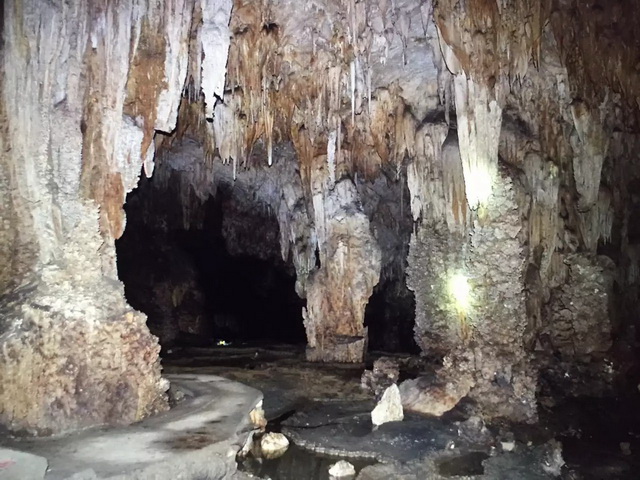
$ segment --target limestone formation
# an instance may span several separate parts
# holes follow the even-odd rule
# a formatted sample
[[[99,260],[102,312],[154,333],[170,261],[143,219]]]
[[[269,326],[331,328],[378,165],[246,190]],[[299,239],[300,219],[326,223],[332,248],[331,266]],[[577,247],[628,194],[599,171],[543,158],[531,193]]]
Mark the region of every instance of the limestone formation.
[[[260,440],[260,450],[263,457],[267,459],[273,459],[278,458],[285,453],[289,446],[289,441],[283,434],[270,432],[262,436]]]
[[[3,220],[0,233],[3,264],[1,285],[4,316],[0,341],[4,352],[0,357],[0,409],[3,424],[13,429],[48,434],[104,423],[129,423],[166,408],[166,382],[161,379],[157,340],[150,335],[143,316],[126,305],[116,270],[114,242],[126,227],[122,208],[126,194],[136,186],[142,167],[149,176],[153,169],[155,130],[170,132],[175,126],[189,59],[189,38],[195,5],[192,1],[170,0],[163,2],[135,4],[125,1],[107,5],[57,2],[9,2],[5,7],[2,56],[2,100],[0,136]],[[225,69],[219,65],[204,72],[191,72],[207,86],[211,76],[224,79]],[[222,1],[217,25],[228,25],[231,3]],[[208,40],[205,50],[227,49]],[[198,59],[201,49],[190,53]]]
[[[330,479],[334,480],[343,479],[349,479],[354,478],[356,473],[355,468],[352,464],[344,460],[340,460],[329,468],[329,475]]]
[[[310,279],[307,289],[307,307],[303,315],[308,341],[307,358],[311,360],[346,362],[358,362],[363,360],[366,347],[367,332],[363,325],[365,306],[379,277],[381,260],[380,251],[369,229],[369,221],[359,207],[355,187],[349,180],[342,180],[325,194],[322,186],[314,196],[314,213],[321,267]]]
[[[400,337],[411,335],[423,356],[439,366],[434,376],[406,382],[400,388],[406,408],[441,415],[466,396],[479,416],[535,421],[539,369],[601,372],[596,383],[615,385],[615,374],[632,368],[622,352],[633,352],[640,281],[639,168],[635,158],[640,148],[640,78],[635,31],[640,11],[632,2],[433,0],[328,0],[321,2],[237,0],[119,0],[112,2],[7,0],[1,20],[0,141],[0,423],[14,431],[54,433],[101,424],[130,423],[167,408],[155,333],[167,347],[183,332],[209,339],[226,319],[204,322],[205,293],[198,288],[194,265],[176,255],[164,270],[176,280],[157,277],[136,283],[149,291],[133,294],[137,272],[118,271],[115,244],[127,227],[123,204],[140,179],[144,198],[131,198],[128,207],[157,238],[137,244],[139,255],[168,256],[157,244],[177,233],[202,229],[210,215],[209,202],[222,201],[222,236],[231,255],[247,255],[277,264],[295,273],[300,326],[306,330],[308,361],[363,363],[370,335],[379,347],[400,348]]]
[[[361,387],[369,391],[378,397],[382,395],[388,388],[397,383],[400,375],[398,361],[389,357],[382,357],[373,362],[373,370],[365,370],[361,379]]]
[[[371,413],[372,424],[376,427],[388,422],[401,421],[404,417],[402,404],[399,390],[397,385],[393,384],[385,390],[376,406]]]
[[[450,378],[447,380],[442,380],[443,376],[435,382],[431,378],[421,377],[401,383],[399,388],[404,410],[417,413],[429,415],[440,416],[455,407],[459,401],[469,393],[474,383],[471,377],[467,375],[456,378]]]

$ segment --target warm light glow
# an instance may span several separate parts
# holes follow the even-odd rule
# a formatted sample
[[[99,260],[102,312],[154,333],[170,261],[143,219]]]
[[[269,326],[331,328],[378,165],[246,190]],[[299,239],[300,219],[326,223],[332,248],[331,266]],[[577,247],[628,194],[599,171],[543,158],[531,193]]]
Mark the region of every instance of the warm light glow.
[[[475,209],[482,205],[486,204],[492,192],[492,176],[489,171],[483,168],[475,168],[471,175],[465,176],[465,186],[468,204],[471,209]]]
[[[456,307],[462,314],[468,310],[470,303],[471,288],[465,275],[459,273],[452,276],[449,281],[449,291],[455,302]]]

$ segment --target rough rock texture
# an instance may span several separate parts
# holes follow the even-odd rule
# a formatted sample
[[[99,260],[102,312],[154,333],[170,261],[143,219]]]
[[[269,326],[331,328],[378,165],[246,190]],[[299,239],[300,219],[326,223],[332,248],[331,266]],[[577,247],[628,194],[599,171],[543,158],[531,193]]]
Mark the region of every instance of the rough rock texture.
[[[154,130],[170,130],[174,127],[188,60],[186,55],[194,3],[189,1],[169,0],[165,2],[116,2],[107,4],[75,2],[5,2],[3,19],[0,129],[2,217],[0,232],[2,308],[0,371],[0,414],[2,423],[12,429],[38,433],[53,433],[97,424],[133,422],[166,407],[166,382],[160,379],[157,340],[149,334],[142,315],[132,311],[124,301],[122,285],[117,280],[114,241],[124,230],[123,205],[126,193],[135,187],[143,164],[150,175],[152,166]]]
[[[404,417],[402,404],[399,390],[397,385],[393,384],[385,390],[375,408],[372,410],[371,415],[372,422],[374,426],[379,426],[385,423],[396,421],[402,421]]]
[[[562,352],[563,362],[583,362],[585,351],[603,352],[609,348],[612,334],[622,328],[610,303],[613,265],[594,254],[609,242],[606,252],[627,251],[624,229],[619,239],[614,231],[625,223],[626,202],[621,173],[630,160],[620,150],[612,151],[612,126],[618,125],[627,133],[616,138],[625,145],[635,145],[637,127],[634,89],[606,83],[604,69],[587,52],[587,43],[596,50],[603,48],[593,37],[579,41],[579,27],[596,26],[609,35],[619,13],[616,7],[589,13],[580,5],[578,18],[571,20],[568,3],[552,15],[553,26],[545,22],[551,12],[547,2],[444,2],[436,4],[434,14],[442,55],[454,81],[445,80],[443,88],[455,101],[457,133],[447,133],[446,126],[424,125],[428,148],[416,148],[409,169],[412,213],[418,225],[412,236],[408,269],[408,284],[416,295],[416,340],[426,354],[443,358],[455,373],[472,375],[474,385],[469,392],[485,416],[507,416],[529,420],[535,419],[536,372],[530,361],[536,344],[549,354]],[[637,75],[627,72],[620,59],[627,54],[624,28],[616,40],[622,47],[608,58],[609,65],[622,76],[621,85]],[[465,275],[469,298],[461,309],[448,282],[452,275]],[[593,78],[578,73],[583,69],[596,72],[606,86],[594,87]],[[468,212],[459,194],[461,185],[467,202],[474,210]],[[446,379],[457,378],[445,368],[439,373]],[[559,18],[572,25],[561,33]],[[548,356],[551,365],[560,357]],[[616,267],[627,270],[623,260]],[[576,314],[584,307],[590,314]],[[610,95],[607,86],[619,93]]]
[[[556,321],[547,326],[543,332],[554,350],[572,355],[581,355],[607,351],[611,346],[611,299],[613,294],[614,270],[613,261],[608,257],[601,256],[593,259],[579,255],[570,255],[564,260],[567,267],[567,283],[553,292],[547,308],[551,311],[547,314]]]
[[[389,357],[382,357],[374,361],[373,370],[364,370],[361,380],[361,384],[362,388],[373,393],[378,397],[388,388],[392,385],[398,382],[399,376],[399,364],[397,360]]]
[[[527,324],[523,281],[525,253],[519,237],[522,228],[521,219],[512,182],[502,174],[492,179],[493,191],[479,210],[471,216],[467,239],[458,232],[465,229],[465,224],[457,226],[451,218],[452,231],[447,227],[446,212],[458,207],[447,197],[439,197],[445,208],[423,211],[423,224],[412,237],[409,259],[409,285],[415,292],[418,312],[416,318],[416,339],[427,354],[444,356],[447,365],[455,371],[440,370],[444,382],[455,394],[434,393],[434,397],[447,401],[442,407],[431,406],[436,411],[447,411],[463,396],[469,394],[480,402],[485,416],[506,415],[518,418],[530,418],[535,415],[535,384],[524,347],[524,334]],[[444,162],[440,148],[434,152],[433,163]],[[448,161],[462,161],[453,149]],[[410,183],[419,193],[420,178]],[[457,298],[459,288],[469,289],[462,293],[466,298]],[[506,405],[513,400],[513,411]],[[460,381],[464,386],[451,388]],[[469,392],[469,380],[475,385]],[[446,143],[441,132],[440,142]]]
[[[369,221],[360,208],[355,188],[351,180],[345,179],[338,182],[331,190],[320,184],[314,198],[315,221],[320,261],[320,267],[310,279],[307,289],[307,307],[303,315],[308,341],[307,358],[313,361],[358,362],[363,360],[366,347],[367,332],[363,325],[366,304],[379,277],[381,256],[379,248],[370,232]]]
[[[237,249],[272,258],[275,248],[237,241],[250,231],[238,217],[262,208],[276,217],[282,262],[291,261],[297,276],[296,292],[308,302],[305,318],[311,360],[361,361],[366,344],[365,307],[372,294],[401,301],[399,312],[380,315],[383,323],[403,318],[412,299],[399,282],[406,273],[415,298],[415,340],[424,354],[443,361],[440,383],[461,382],[455,397],[466,390],[484,415],[534,420],[537,373],[530,361],[534,348],[552,368],[563,362],[577,366],[593,353],[614,352],[620,373],[627,370],[636,339],[640,250],[640,235],[633,219],[640,213],[640,172],[634,159],[640,146],[638,40],[634,33],[640,11],[632,2],[485,1],[337,0],[301,4],[288,0],[246,0],[135,2],[120,0],[114,3],[8,2],[4,11],[0,116],[0,251],[3,318],[0,345],[37,344],[46,337],[36,326],[45,317],[73,323],[70,331],[97,331],[127,315],[116,273],[113,243],[126,226],[121,204],[143,170],[149,176],[154,169],[154,150],[159,151],[158,186],[178,182],[180,219],[185,230],[203,220],[202,204],[223,184],[235,192],[224,232]],[[141,392],[137,417],[164,402],[152,338],[139,321],[132,335],[146,340],[127,372],[132,391]],[[0,405],[8,423],[34,429],[38,425],[14,415],[17,399],[0,392]],[[61,375],[48,377],[46,391],[73,400],[79,392],[56,390]],[[78,352],[76,348],[41,361],[62,366]],[[198,146],[186,154],[170,155],[173,148],[191,140]],[[119,385],[107,379],[100,412]],[[17,360],[0,354],[0,377]],[[43,302],[58,287],[65,302]],[[269,239],[275,238],[274,222],[259,231]],[[101,422],[80,412],[77,425]],[[116,336],[117,348],[128,352],[127,340]],[[44,305],[36,316],[26,305]],[[47,403],[33,390],[34,405]],[[152,368],[141,372],[144,354]],[[110,375],[96,373],[95,385]],[[44,365],[19,367],[37,372]],[[103,303],[102,292],[116,296]],[[157,130],[170,134],[154,139]]]
[[[49,434],[105,423],[116,425],[131,423],[166,408],[164,393],[169,383],[159,378],[158,343],[146,329],[144,316],[132,310],[123,302],[121,288],[106,289],[101,285],[102,303],[77,304],[71,312],[67,308],[77,292],[72,280],[68,280],[45,292],[42,288],[36,294],[28,293],[3,306],[8,318],[18,318],[32,329],[30,336],[10,331],[2,349],[6,357],[0,376],[2,384],[2,422],[15,430],[38,434]],[[87,300],[93,300],[92,296],[86,295]]]
[[[469,393],[474,383],[472,377],[468,375],[448,379],[443,375],[439,375],[438,381],[434,382],[432,378],[421,377],[403,382],[400,386],[400,393],[403,407],[406,411],[436,416],[440,416],[455,407],[459,401]]]

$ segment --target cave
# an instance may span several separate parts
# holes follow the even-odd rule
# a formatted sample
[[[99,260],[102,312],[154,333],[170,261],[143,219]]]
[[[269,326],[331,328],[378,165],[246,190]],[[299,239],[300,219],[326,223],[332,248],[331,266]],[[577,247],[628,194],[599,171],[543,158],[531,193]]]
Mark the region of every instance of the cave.
[[[640,210],[640,40],[634,30],[640,22],[640,8],[634,1],[556,0],[322,0],[298,3],[287,0],[120,0],[109,2],[6,0],[0,10],[0,424],[0,477],[32,479],[158,478],[217,479],[558,478],[565,479],[636,478],[640,465],[640,229],[635,222]]]
[[[128,221],[124,234],[116,243],[119,276],[125,286],[125,297],[130,305],[146,314],[148,326],[163,348],[186,346],[267,342],[304,345],[305,339],[302,317],[303,300],[295,292],[295,273],[290,262],[282,261],[279,243],[277,220],[265,205],[256,204],[249,212],[234,208],[231,193],[222,188],[218,189],[215,196],[203,202],[201,224],[184,226],[181,219],[171,230],[163,209],[157,212],[144,209],[158,206],[157,202],[139,199],[154,188],[150,178],[130,194],[125,205]],[[166,203],[180,206],[180,197],[165,195]]]
[[[304,347],[306,341],[303,318],[306,303],[299,284],[296,288],[296,271],[291,250],[281,248],[280,199],[276,196],[284,181],[295,181],[286,177],[278,166],[240,174],[233,180],[231,167],[219,166],[213,173],[213,182],[206,194],[191,190],[189,173],[172,167],[186,157],[201,155],[202,146],[191,138],[167,152],[157,166],[155,177],[141,179],[138,186],[128,195],[124,208],[127,218],[127,225],[122,236],[115,242],[119,278],[124,284],[126,300],[131,306],[147,315],[147,324],[166,352],[174,347],[237,344],[281,343]],[[411,225],[410,208],[407,201],[400,207],[406,214],[398,220],[387,208],[409,196],[406,183],[398,180],[378,187],[377,193],[389,203],[381,206],[378,197],[363,208],[376,208],[378,226],[385,230],[388,253],[384,281],[375,286],[365,310],[363,322],[367,332],[367,351],[418,353],[413,337],[414,315],[413,293],[407,288],[405,271]],[[294,148],[288,144],[277,151],[289,161],[295,156]],[[322,267],[317,247],[308,259],[316,269]],[[256,157],[265,154],[264,150],[256,149]],[[399,188],[406,190],[397,200]]]

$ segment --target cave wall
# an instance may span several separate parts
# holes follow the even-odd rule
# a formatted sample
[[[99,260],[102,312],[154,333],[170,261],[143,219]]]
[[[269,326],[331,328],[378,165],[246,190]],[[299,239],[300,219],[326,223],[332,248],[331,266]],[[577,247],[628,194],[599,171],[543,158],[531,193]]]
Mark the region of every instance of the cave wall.
[[[197,141],[186,139],[158,155],[153,178],[141,180],[139,187],[128,197],[126,208],[128,225],[124,235],[117,243],[119,274],[125,286],[127,300],[135,307],[148,314],[151,332],[158,336],[163,347],[188,344],[213,345],[215,340],[246,341],[250,340],[303,341],[302,301],[295,291],[304,278],[296,275],[294,248],[289,248],[289,232],[280,230],[280,221],[291,222],[288,206],[281,196],[284,189],[295,191],[296,173],[291,148],[279,146],[273,167],[256,168],[239,172],[234,182],[231,167],[218,162],[201,163],[204,149]],[[196,174],[191,168],[205,171],[206,183],[190,183]],[[304,269],[311,270],[315,265],[315,252],[311,251]]]
[[[634,42],[627,26],[615,34],[614,25],[626,23],[619,6],[585,7],[586,2],[349,2],[327,2],[296,9],[286,0],[265,3],[239,0],[235,3],[224,102],[215,106],[213,124],[204,123],[198,96],[191,97],[181,110],[182,129],[169,145],[187,135],[202,141],[206,163],[223,162],[226,177],[237,181],[251,172],[279,168],[278,145],[293,144],[297,169],[292,175],[295,193],[273,180],[265,182],[274,187],[265,203],[278,212],[283,251],[294,246],[299,295],[330,298],[306,324],[310,340],[316,337],[316,324],[358,342],[364,331],[359,319],[349,327],[353,312],[335,324],[331,304],[340,304],[342,282],[321,272],[335,264],[322,253],[334,249],[338,238],[327,234],[326,204],[347,201],[353,220],[364,211],[367,221],[345,233],[362,232],[365,242],[347,247],[358,273],[347,284],[366,302],[376,281],[381,285],[406,274],[415,299],[415,339],[424,354],[442,360],[441,380],[459,397],[470,395],[486,417],[505,416],[530,421],[536,418],[537,371],[561,373],[567,364],[581,363],[599,370],[618,338],[629,359],[633,333],[635,250],[627,237],[630,197],[624,176],[636,177],[633,148],[637,140],[637,96],[628,64]],[[406,181],[413,228],[385,220],[375,206],[394,188],[375,189],[393,177],[401,183]],[[470,297],[461,305],[451,287],[451,280],[462,275]],[[608,70],[594,66],[590,52],[609,48]],[[191,181],[198,192],[201,178],[214,178],[214,167],[198,167]],[[580,376],[557,377],[570,390],[581,381]],[[401,217],[405,199],[395,196],[394,216]],[[607,47],[597,44],[595,31],[605,34]],[[316,247],[323,257],[318,271],[313,260]],[[335,360],[336,349],[332,353],[311,358]],[[372,235],[380,252],[367,249]],[[586,41],[576,33],[582,28],[589,32]]]
[[[627,263],[635,251],[625,245],[628,197],[621,174],[637,175],[630,149],[637,135],[637,75],[628,68],[636,42],[621,15],[625,8],[637,16],[632,4],[586,6],[588,2],[514,1],[488,2],[328,2],[296,10],[285,0],[265,4],[239,0],[234,10],[225,103],[209,135],[223,160],[232,165],[234,173],[254,166],[253,146],[261,143],[268,152],[258,160],[269,165],[275,160],[270,148],[284,140],[295,146],[307,211],[322,250],[322,208],[314,183],[319,177],[330,188],[346,177],[356,185],[373,184],[388,168],[407,178],[414,229],[407,261],[408,284],[415,294],[416,312],[415,339],[425,354],[441,358],[443,383],[459,382],[451,389],[476,400],[482,413],[489,417],[504,416],[530,421],[536,418],[537,371],[568,363],[585,362],[601,367],[612,342],[623,336],[629,341],[630,317],[623,321],[612,306],[620,300],[633,310],[627,272],[636,271]],[[465,277],[470,297],[461,308],[448,281],[459,273]],[[609,51],[605,68],[599,66],[590,51]],[[576,293],[599,289],[589,300]],[[604,251],[617,264],[613,268],[603,256]],[[566,304],[569,295],[585,301]],[[361,187],[357,199],[367,209]],[[608,40],[600,45],[596,31]],[[617,281],[623,298],[613,290]]]
[[[2,220],[0,231],[2,309],[0,371],[0,422],[11,429],[33,433],[56,433],[98,424],[127,424],[167,408],[165,394],[168,384],[160,376],[157,339],[148,332],[144,316],[127,305],[116,272],[114,241],[123,232],[125,221],[122,208],[126,193],[135,187],[143,164],[150,174],[154,155],[153,137],[156,130],[173,130],[189,59],[189,40],[193,29],[205,36],[227,31],[231,3],[222,1],[206,9],[217,17],[192,25],[192,11],[200,9],[200,2],[174,0],[163,2],[4,2],[0,124]],[[192,56],[198,58],[227,58],[224,42],[206,41]],[[208,96],[213,94],[211,81],[224,77],[225,69],[217,61],[201,82]]]

